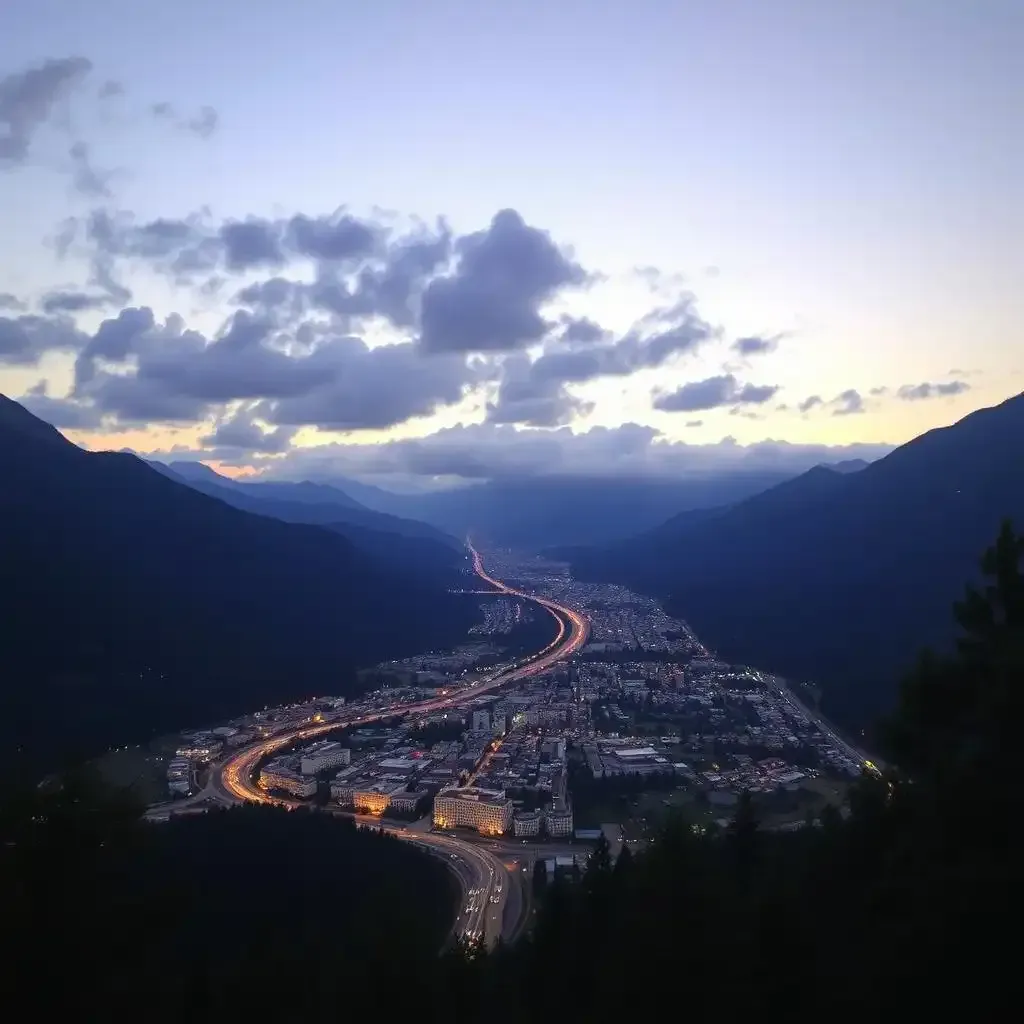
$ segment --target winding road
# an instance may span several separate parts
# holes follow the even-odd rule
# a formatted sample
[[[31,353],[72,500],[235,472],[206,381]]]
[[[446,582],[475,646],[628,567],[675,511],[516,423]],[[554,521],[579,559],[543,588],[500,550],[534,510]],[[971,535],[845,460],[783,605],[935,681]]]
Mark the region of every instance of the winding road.
[[[248,801],[298,807],[300,802],[272,796],[260,789],[253,779],[256,767],[265,758],[280,749],[347,726],[367,724],[397,715],[420,713],[440,709],[542,672],[578,651],[586,643],[590,624],[583,614],[548,599],[514,589],[486,572],[480,553],[467,541],[475,573],[497,591],[539,604],[554,616],[559,626],[555,639],[539,652],[455,694],[411,704],[399,703],[351,718],[322,725],[303,726],[257,742],[239,750],[214,767],[209,784],[200,797],[228,803]],[[385,825],[374,820],[358,819],[369,827],[380,828],[443,859],[459,880],[463,894],[454,933],[493,946],[502,936],[507,940],[515,937],[521,925],[518,914],[505,914],[506,904],[514,886],[520,885],[499,857],[475,844],[453,836]]]

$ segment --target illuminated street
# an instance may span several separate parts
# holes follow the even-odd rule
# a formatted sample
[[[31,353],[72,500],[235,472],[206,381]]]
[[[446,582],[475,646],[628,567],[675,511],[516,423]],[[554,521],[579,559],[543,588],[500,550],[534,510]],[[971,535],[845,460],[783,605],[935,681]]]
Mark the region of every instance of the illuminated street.
[[[505,929],[510,933],[517,931],[518,921],[503,922],[505,904],[513,881],[503,863],[494,854],[472,842],[447,835],[415,831],[383,825],[371,818],[359,818],[360,824],[377,828],[420,846],[443,858],[459,879],[463,889],[462,903],[455,924],[457,934],[494,946]],[[392,716],[427,712],[450,706],[463,698],[464,693],[458,693],[413,704],[394,704],[364,715],[320,725],[306,725],[257,742],[228,757],[212,774],[207,793],[199,795],[223,800],[271,803],[294,808],[304,804],[268,794],[252,781],[257,765],[271,754],[295,742],[311,739],[347,726],[366,725]],[[543,671],[575,653],[586,643],[590,624],[583,615],[563,605],[513,589],[486,573],[480,553],[467,542],[476,574],[498,591],[539,604],[558,621],[558,634],[547,646],[525,661],[472,686],[473,695],[505,686]]]

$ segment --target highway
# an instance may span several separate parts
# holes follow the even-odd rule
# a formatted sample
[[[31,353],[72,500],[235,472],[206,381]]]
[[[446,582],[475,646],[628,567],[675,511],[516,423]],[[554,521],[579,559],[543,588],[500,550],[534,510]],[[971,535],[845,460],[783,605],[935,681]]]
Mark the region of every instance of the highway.
[[[560,627],[554,640],[532,657],[452,695],[411,704],[398,703],[365,714],[327,724],[303,726],[263,739],[232,754],[212,771],[207,788],[188,803],[211,799],[229,803],[250,801],[294,807],[303,806],[300,802],[268,795],[253,780],[257,763],[280,749],[347,726],[367,724],[398,715],[432,711],[537,674],[578,651],[586,642],[590,626],[584,615],[555,602],[510,588],[487,573],[478,551],[467,541],[476,574],[498,591],[540,604],[556,618]],[[514,937],[520,923],[516,920],[504,921],[505,905],[513,885],[518,885],[497,855],[475,843],[448,835],[383,825],[376,819],[358,816],[359,824],[380,829],[419,846],[442,858],[459,879],[464,897],[455,925],[456,934],[493,946],[505,931],[505,938]],[[150,817],[163,815],[163,808],[152,808]]]

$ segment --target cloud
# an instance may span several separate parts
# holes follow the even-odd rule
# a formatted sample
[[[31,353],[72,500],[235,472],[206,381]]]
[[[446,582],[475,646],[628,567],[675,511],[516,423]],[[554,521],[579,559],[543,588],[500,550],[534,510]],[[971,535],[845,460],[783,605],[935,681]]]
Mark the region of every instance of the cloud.
[[[0,309],[8,309],[16,311],[22,311],[27,308],[27,304],[22,300],[13,294],[4,292],[0,292]]]
[[[24,71],[10,74],[0,80],[0,166],[20,164],[25,160],[36,132],[50,120],[58,102],[70,95],[91,71],[91,62],[81,57],[51,59]]]
[[[897,392],[897,398],[908,401],[926,400],[932,398],[954,396],[970,390],[970,385],[966,382],[959,379],[947,382],[933,383],[926,382],[915,385],[902,385]]]
[[[253,217],[216,223],[205,210],[182,218],[159,218],[141,223],[128,211],[94,210],[85,224],[84,240],[96,262],[103,261],[112,268],[118,262],[144,266],[186,285],[219,270],[238,274],[261,268],[277,269],[294,260],[311,260],[322,264],[320,280],[323,285],[338,284],[330,275],[344,260],[368,261],[371,255],[379,257],[372,267],[366,267],[359,285],[364,298],[360,305],[373,311],[373,303],[364,300],[366,296],[379,296],[382,305],[390,303],[393,310],[407,301],[417,277],[433,270],[438,260],[437,237],[403,239],[378,253],[383,234],[383,227],[345,215],[311,218],[300,214],[287,220]],[[446,254],[447,240],[442,245],[441,258]],[[76,224],[73,239],[79,235]]]
[[[78,193],[89,198],[109,198],[112,194],[109,183],[115,172],[98,170],[91,162],[89,145],[79,140],[71,146],[68,152],[73,168],[73,186]]]
[[[298,254],[320,261],[342,261],[363,258],[372,253],[379,233],[367,223],[345,214],[328,217],[311,218],[302,214],[292,217],[287,226],[287,231],[291,249]]]
[[[210,106],[203,106],[198,113],[190,117],[181,115],[172,103],[165,101],[161,101],[150,105],[150,112],[156,120],[168,123],[181,130],[193,133],[204,139],[210,137],[218,127],[219,117],[216,110]]]
[[[686,422],[685,426],[688,428],[695,428],[700,427],[704,424],[702,420],[696,419],[698,420],[690,420]]]
[[[517,356],[505,360],[496,401],[488,404],[486,418],[489,423],[517,423],[537,427],[551,427],[562,426],[592,411],[593,404],[569,393],[560,381],[537,379],[531,375],[531,365],[527,357]]]
[[[532,365],[531,374],[536,381],[559,381],[563,383],[581,383],[601,377],[630,375],[638,370],[659,367],[677,355],[694,352],[701,345],[717,336],[717,332],[698,315],[692,296],[684,295],[671,305],[651,311],[620,338],[608,344],[583,343],[577,346],[567,346],[558,342],[548,346]]]
[[[229,270],[242,271],[261,266],[279,266],[286,261],[281,246],[280,229],[270,222],[257,218],[249,218],[244,221],[234,221],[224,224],[220,229],[219,234],[224,250],[226,264]]]
[[[810,396],[799,403],[797,409],[802,413],[806,413],[816,407],[824,404],[823,400],[820,395],[815,394]]]
[[[856,389],[847,389],[833,399],[828,405],[834,406],[832,415],[837,416],[860,414],[865,411],[863,398]]]
[[[220,421],[212,433],[200,438],[200,443],[209,447],[237,449],[246,452],[277,454],[287,451],[296,432],[296,429],[280,428],[268,430],[256,423],[252,410],[238,411],[234,416]]]
[[[578,433],[568,428],[533,429],[492,422],[441,429],[425,437],[400,439],[378,444],[333,444],[293,448],[283,457],[266,463],[268,476],[283,479],[326,479],[349,476],[407,481],[412,484],[429,477],[454,477],[470,480],[574,475],[601,478],[678,478],[719,473],[800,473],[820,463],[860,458],[870,461],[887,454],[892,448],[882,445],[797,445],[771,440],[743,447],[729,437],[715,444],[696,445],[670,441],[650,426],[628,423],[615,428],[595,427]]]
[[[420,345],[427,352],[509,351],[541,341],[553,325],[542,316],[541,308],[564,288],[585,284],[588,274],[555,244],[547,232],[527,225],[517,212],[508,208],[497,213],[487,229],[461,238],[458,243],[459,262],[453,274],[433,279],[423,294]]]
[[[744,357],[768,353],[775,350],[781,337],[780,335],[767,337],[751,336],[739,338],[731,346],[732,350]]]
[[[64,290],[55,290],[45,294],[40,301],[41,307],[46,314],[65,313],[76,313],[100,309],[110,304],[112,300],[108,294],[92,295],[83,292]]]
[[[126,90],[124,85],[120,82],[112,79],[103,82],[97,91],[97,97],[101,100],[124,96]]]
[[[610,333],[588,317],[577,318],[565,317],[563,321],[564,328],[559,341],[565,344],[588,344],[608,340]]]
[[[46,317],[34,315],[22,315],[14,317],[0,317],[0,364],[33,365],[48,351],[76,350],[86,343],[87,336],[80,332],[69,319],[61,317]]]
[[[315,426],[329,430],[383,429],[461,401],[467,390],[493,375],[494,368],[478,360],[472,366],[460,355],[424,356],[411,341],[370,348],[361,338],[337,334],[327,324],[293,332],[278,330],[273,321],[258,313],[239,309],[213,338],[187,328],[181,316],[173,315],[160,324],[149,308],[129,308],[102,322],[92,337],[83,336],[75,366],[73,398],[123,422],[200,421],[236,401],[260,401],[259,420],[288,427]]]
[[[185,123],[185,127],[193,133],[204,139],[209,138],[216,130],[219,124],[219,115],[213,107],[206,105],[200,109],[199,113],[188,119]]]
[[[780,389],[776,386],[740,384],[733,374],[725,374],[700,381],[687,383],[672,392],[656,395],[653,404],[655,409],[670,412],[689,412],[709,410],[729,405],[761,404],[770,400]]]
[[[63,398],[48,397],[45,392],[45,382],[41,382],[27,393],[16,399],[30,412],[59,429],[95,430],[102,426],[102,414],[93,407]]]

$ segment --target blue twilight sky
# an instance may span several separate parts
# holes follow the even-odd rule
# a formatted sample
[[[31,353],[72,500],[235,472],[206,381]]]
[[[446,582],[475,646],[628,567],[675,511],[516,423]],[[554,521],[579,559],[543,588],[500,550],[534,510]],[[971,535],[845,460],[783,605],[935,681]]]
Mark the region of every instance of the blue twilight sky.
[[[203,449],[217,462],[299,473],[312,464],[356,472],[457,475],[443,455],[479,450],[482,462],[533,468],[532,453],[557,451],[567,468],[611,465],[609,450],[662,467],[701,467],[748,456],[817,459],[821,446],[895,443],[1024,390],[1024,299],[1024,4],[1018,0],[663,0],[539,2],[275,0],[90,0],[4,0],[0,8],[0,292],[12,297],[0,337],[0,387],[92,446]],[[293,248],[284,258],[212,256],[188,279],[128,239],[133,227],[192,217],[193,254],[227,244],[223,225],[252,218]],[[392,270],[404,238],[444,238],[450,227],[450,250],[410,285],[399,316],[370,301],[329,309],[313,286],[331,281],[353,295],[362,269]],[[331,217],[342,206],[377,237],[364,257],[329,260],[298,240],[292,216]],[[240,303],[238,288],[278,276],[306,289],[287,309]],[[121,349],[95,341],[102,320],[147,305],[152,319]],[[241,306],[266,327],[254,344],[204,355]],[[90,294],[90,309],[42,309],[43,296],[57,289]],[[115,244],[88,231],[98,210],[123,227]],[[600,337],[565,334],[568,316],[600,324]],[[61,65],[45,83],[24,73],[75,57],[89,64]],[[71,217],[77,226],[62,257],[55,241]],[[162,323],[176,312],[200,337]],[[96,275],[102,254],[118,288]]]

